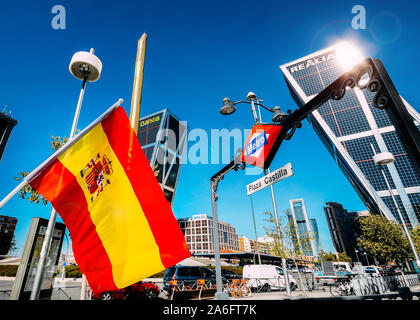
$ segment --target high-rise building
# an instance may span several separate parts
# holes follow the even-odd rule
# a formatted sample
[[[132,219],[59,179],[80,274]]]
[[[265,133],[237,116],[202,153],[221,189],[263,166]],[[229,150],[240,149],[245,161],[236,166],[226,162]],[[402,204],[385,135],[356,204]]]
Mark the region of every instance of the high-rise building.
[[[0,215],[0,255],[7,255],[9,252],[13,238],[13,237],[17,222],[17,218],[6,216]]]
[[[9,116],[1,112],[0,113],[0,161],[1,159],[13,128],[17,123],[17,121]]]
[[[298,245],[304,255],[309,256],[317,256],[317,252],[314,239],[313,234],[307,213],[305,204],[304,199],[293,199],[289,201],[290,205],[291,213],[295,227],[296,236],[298,244],[295,244],[295,248]]]
[[[194,215],[190,218],[184,218],[178,219],[178,223],[185,237],[185,239],[191,253],[214,253],[213,240],[213,218],[205,214],[200,214],[198,215]],[[239,251],[239,243],[238,236],[234,227],[228,223],[218,220],[219,236],[219,246],[221,251],[225,251],[229,250],[234,251]]]
[[[337,253],[345,252],[353,261],[357,261],[356,250],[358,251],[357,240],[360,235],[360,231],[355,220],[358,216],[358,212],[348,212],[341,204],[334,202],[327,202],[324,211],[334,247]]]
[[[311,229],[312,235],[314,239],[315,251],[318,257],[322,249],[320,240],[318,227],[316,219],[309,219],[309,224]]]
[[[162,110],[141,118],[139,121],[138,136],[142,149],[146,156],[164,193],[167,200],[172,205],[173,203],[185,146],[187,138],[187,128],[186,123],[181,121],[172,113],[167,109]]]
[[[383,152],[391,152],[395,158],[395,162],[386,166],[384,170],[403,215],[404,222],[410,227],[414,227],[419,224],[420,212],[420,179],[417,175],[393,125],[386,111],[376,108],[373,104],[374,93],[356,87],[352,89],[348,88],[344,97],[340,100],[330,100],[309,115],[307,119],[323,143],[370,212],[375,213],[381,213],[389,219],[401,222],[385,181],[381,172],[381,168],[374,163],[372,145],[376,153]],[[297,104],[301,107],[338,78],[345,72],[340,45],[336,45],[285,64],[280,67],[290,91]],[[402,99],[416,126],[420,129],[420,114],[403,99]]]

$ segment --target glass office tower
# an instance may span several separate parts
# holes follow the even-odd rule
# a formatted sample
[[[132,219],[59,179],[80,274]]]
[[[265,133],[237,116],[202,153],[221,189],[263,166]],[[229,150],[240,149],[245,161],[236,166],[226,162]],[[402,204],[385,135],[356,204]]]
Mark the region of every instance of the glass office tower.
[[[356,88],[347,90],[345,96],[340,100],[330,100],[309,115],[308,120],[315,131],[370,212],[381,213],[389,219],[401,222],[381,172],[381,168],[374,163],[372,145],[376,152],[391,152],[395,158],[395,162],[383,168],[388,179],[402,213],[404,221],[409,228],[417,226],[420,216],[420,179],[417,175],[393,125],[385,110],[378,109],[373,104],[374,94],[365,89]],[[344,73],[338,58],[338,46],[333,46],[285,64],[280,67],[290,91],[298,106],[302,106]],[[420,129],[420,114],[403,99],[402,99],[416,126]]]
[[[315,248],[314,248],[317,255],[319,255],[322,249],[320,240],[318,228],[316,219],[309,219],[309,223],[314,241]]]
[[[153,170],[158,181],[161,186],[167,200],[172,206],[178,179],[183,154],[187,138],[187,127],[186,123],[181,121],[172,113],[167,108],[144,117],[139,120],[138,138],[144,152]]]
[[[294,199],[289,201],[291,210],[291,215],[295,224],[295,229],[299,245],[304,255],[309,256],[317,256],[317,253],[314,236],[307,213],[305,204],[303,199]]]

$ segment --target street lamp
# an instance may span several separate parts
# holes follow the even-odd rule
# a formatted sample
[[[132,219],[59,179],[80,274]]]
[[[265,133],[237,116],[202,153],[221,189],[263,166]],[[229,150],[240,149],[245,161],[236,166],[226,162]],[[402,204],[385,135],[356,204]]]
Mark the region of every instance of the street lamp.
[[[220,111],[223,115],[230,115],[236,111],[235,105],[242,103],[246,103],[251,105],[251,110],[253,114],[255,124],[262,123],[261,116],[259,120],[256,113],[255,105],[260,106],[274,114],[272,118],[273,122],[277,122],[281,123],[285,119],[287,118],[286,114],[282,112],[279,106],[275,106],[274,108],[269,108],[260,103],[262,100],[257,99],[256,94],[252,92],[248,92],[246,99],[247,101],[243,100],[236,102],[231,101],[230,98],[225,97],[223,100],[223,104]],[[277,233],[281,246],[283,246],[282,235],[280,230],[278,217],[273,185],[270,185],[271,194],[274,211]],[[288,278],[286,262],[285,258],[282,258],[282,266],[284,273],[286,285],[286,290],[287,294],[291,294],[290,285]],[[264,170],[264,174],[271,173],[269,168]]]
[[[249,104],[251,105],[251,109],[253,113],[254,121],[256,123],[261,123],[261,115],[259,120],[256,113],[255,105],[260,106],[269,111],[273,113],[272,121],[278,123],[282,122],[286,118],[286,114],[281,110],[279,106],[275,106],[274,108],[269,108],[262,104],[262,100],[258,100],[254,92],[248,92],[246,99],[249,101],[242,100],[235,102],[226,97],[223,99],[223,103],[220,109],[220,113],[224,115],[229,115],[233,114],[236,110],[235,105],[243,103]]]
[[[72,58],[69,67],[70,73],[78,79],[82,80],[82,87],[80,92],[72,126],[69,138],[69,140],[73,138],[75,134],[82,104],[87,80],[88,81],[93,82],[99,79],[102,69],[102,64],[99,58],[94,55],[94,49],[92,48],[90,52],[80,51],[75,53]],[[42,280],[43,273],[48,251],[50,247],[53,235],[57,214],[54,208],[50,212],[50,217],[42,247],[34,281],[30,297],[30,300],[35,300],[39,299],[40,287]]]
[[[395,206],[399,216],[402,225],[408,239],[411,247],[414,254],[417,266],[420,266],[420,260],[410,234],[408,230],[404,220],[400,209],[398,204],[392,191],[387,177],[384,172],[383,167],[394,162],[395,160],[394,156],[389,152],[382,152],[377,154],[372,144],[371,143],[371,147],[374,153],[373,159],[376,165],[380,166],[382,174],[386,183],[388,190]]]

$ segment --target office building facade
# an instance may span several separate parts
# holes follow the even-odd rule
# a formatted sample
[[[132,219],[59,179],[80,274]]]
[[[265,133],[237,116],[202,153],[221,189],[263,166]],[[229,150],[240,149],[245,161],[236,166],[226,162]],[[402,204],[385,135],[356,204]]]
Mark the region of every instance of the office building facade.
[[[205,214],[200,214],[198,215],[194,215],[190,218],[184,218],[178,219],[178,223],[185,237],[185,239],[191,253],[195,254],[214,253],[213,238],[213,218]],[[219,236],[219,243],[220,251],[240,251],[239,246],[239,241],[238,236],[234,227],[228,223],[218,220]]]
[[[0,255],[6,255],[9,253],[11,246],[15,230],[17,223],[17,218],[6,216],[0,215]]]
[[[298,243],[295,243],[295,247],[299,247],[305,256],[317,256],[318,254],[316,249],[314,237],[309,220],[307,213],[305,204],[304,199],[293,199],[288,202],[290,203],[291,215],[295,228],[294,229],[296,233],[296,238]]]
[[[17,123],[17,121],[9,116],[1,112],[0,113],[0,162],[11,134],[12,130]]]
[[[238,239],[239,243],[239,250],[241,251],[253,253],[257,253],[257,241],[251,239],[243,236]],[[270,248],[269,243],[263,242],[262,243],[259,239],[258,242],[258,250],[260,254],[270,254]]]
[[[181,121],[171,112],[167,109],[162,110],[141,118],[139,121],[138,133],[137,135],[143,151],[148,159],[158,181],[161,186],[166,198],[172,206],[174,198],[184,151],[186,145],[187,135],[187,127],[186,123]]]
[[[352,89],[348,88],[344,97],[340,100],[330,100],[309,115],[307,119],[325,146],[370,212],[375,213],[381,213],[389,219],[401,222],[396,209],[381,172],[381,168],[373,162],[374,148],[376,153],[385,152],[391,152],[396,159],[394,163],[388,165],[383,169],[390,183],[393,192],[401,209],[404,221],[409,228],[417,226],[420,216],[420,179],[417,175],[393,125],[385,110],[378,109],[373,104],[374,93],[357,87]],[[300,108],[345,72],[340,62],[339,55],[339,46],[333,46],[285,64],[280,67],[292,96]],[[402,99],[416,126],[420,129],[420,114],[402,98]]]
[[[353,261],[357,261],[357,256],[355,250],[359,250],[357,244],[357,240],[360,235],[360,230],[355,219],[359,216],[357,212],[348,212],[341,204],[334,202],[327,202],[324,211],[333,244],[337,253],[341,253],[345,252]]]

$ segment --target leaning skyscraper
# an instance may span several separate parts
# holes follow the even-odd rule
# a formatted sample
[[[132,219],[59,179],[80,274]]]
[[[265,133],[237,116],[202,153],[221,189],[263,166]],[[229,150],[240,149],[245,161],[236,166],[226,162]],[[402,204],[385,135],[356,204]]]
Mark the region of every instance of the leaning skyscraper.
[[[385,181],[378,166],[373,161],[373,147],[377,153],[382,152],[391,152],[396,159],[394,163],[388,165],[384,170],[403,215],[404,221],[408,227],[414,227],[419,224],[420,216],[420,179],[416,173],[393,125],[385,110],[378,109],[373,104],[374,93],[357,87],[347,90],[345,96],[340,100],[330,100],[309,115],[308,119],[311,125],[363,202],[371,212],[381,213],[389,219],[401,222]],[[319,51],[294,61],[285,64],[280,67],[293,98],[300,107],[306,103],[340,76],[346,71],[340,60],[340,47],[336,45]],[[416,126],[420,129],[420,114],[402,98],[402,99]]]

